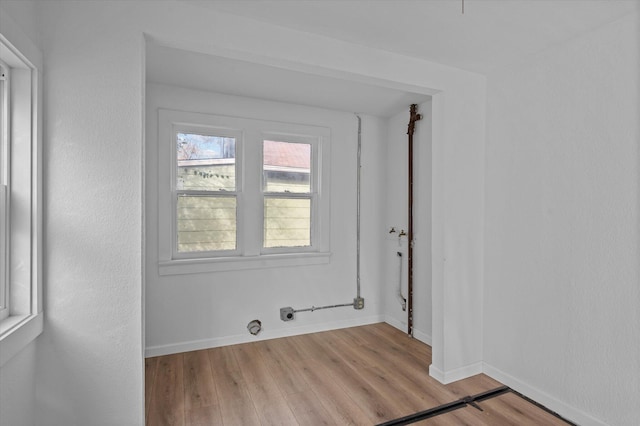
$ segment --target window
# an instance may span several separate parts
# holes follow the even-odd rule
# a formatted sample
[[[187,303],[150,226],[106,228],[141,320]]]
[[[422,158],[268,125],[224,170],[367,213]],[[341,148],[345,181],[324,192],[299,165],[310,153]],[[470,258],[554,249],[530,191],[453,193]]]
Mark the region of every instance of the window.
[[[0,61],[0,320],[7,318],[9,315],[9,275],[7,266],[9,258],[9,235],[10,225],[9,204],[7,199],[9,178],[8,180],[10,147],[9,140],[9,68],[4,62]]]
[[[159,192],[159,253],[161,274],[173,274],[329,262],[329,192],[328,177],[330,133],[328,128],[243,118],[227,117],[160,109],[159,114]]]
[[[175,196],[175,221],[176,237],[175,246],[177,255],[187,256],[194,254],[201,256],[206,253],[212,257],[219,253],[237,252],[237,203],[235,150],[237,136],[221,130],[207,129],[184,131],[178,129],[175,134],[176,152]]]
[[[41,262],[42,247],[41,232],[41,159],[42,145],[40,133],[41,125],[40,103],[41,95],[41,77],[38,71],[42,62],[41,54],[28,38],[9,22],[5,16],[0,16],[3,26],[9,33],[0,35],[0,347],[0,367],[42,332]]]
[[[313,197],[311,177],[312,144],[267,140],[263,140],[263,197],[264,207],[263,248],[277,248],[308,247],[312,245],[312,234],[311,230]]]

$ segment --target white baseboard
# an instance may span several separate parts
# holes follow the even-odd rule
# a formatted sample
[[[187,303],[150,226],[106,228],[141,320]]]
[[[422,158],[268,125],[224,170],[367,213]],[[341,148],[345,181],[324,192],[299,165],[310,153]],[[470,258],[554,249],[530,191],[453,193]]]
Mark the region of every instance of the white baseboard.
[[[447,384],[473,376],[483,372],[483,364],[481,361],[452,370],[444,371],[439,369],[432,364],[429,367],[429,375],[442,383]]]
[[[522,394],[571,421],[583,426],[608,426],[604,422],[593,417],[588,414],[557,399],[538,389],[533,387],[522,381],[490,365],[483,363],[483,372],[487,375]]]
[[[432,340],[431,335],[419,330],[414,327],[413,333],[413,337],[418,340],[430,346],[432,345]],[[384,321],[385,322],[390,325],[397,329],[406,333],[407,331],[407,327],[406,323],[402,323],[395,318],[388,315],[386,315]]]
[[[414,338],[430,346],[432,346],[432,339],[431,335],[421,331],[414,328]]]
[[[445,377],[445,376],[444,372],[439,369],[432,364],[430,364],[429,369],[429,375],[441,383],[444,383]]]
[[[384,322],[388,324],[401,331],[406,333],[407,329],[407,327],[406,323],[403,323],[399,321],[395,318],[385,314],[384,318]]]
[[[385,321],[381,315],[332,322],[294,327],[270,331],[264,330],[257,336],[246,334],[220,337],[216,338],[196,340],[162,345],[149,346],[145,348],[145,357],[152,357],[205,349],[258,341],[325,331],[376,323]]]

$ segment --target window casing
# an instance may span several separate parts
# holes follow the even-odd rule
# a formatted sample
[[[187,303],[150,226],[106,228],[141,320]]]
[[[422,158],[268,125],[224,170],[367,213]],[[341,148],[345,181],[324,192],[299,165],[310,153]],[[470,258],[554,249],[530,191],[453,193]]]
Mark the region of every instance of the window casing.
[[[42,89],[42,77],[39,71],[42,65],[42,54],[24,33],[5,15],[0,15],[0,27],[4,32],[0,36],[0,61],[4,79],[0,81],[0,235],[0,318],[0,367],[4,364],[40,334],[43,327],[42,304],[42,172],[42,139],[41,135],[42,121],[41,107]]]
[[[8,194],[10,193],[9,185],[10,167],[9,161],[10,155],[9,131],[10,117],[10,91],[9,68],[7,64],[0,60],[0,320],[8,318],[10,310],[9,301],[10,297],[9,292],[9,278],[10,229],[10,206]]]
[[[159,271],[161,275],[279,266],[327,263],[329,259],[329,190],[330,130],[322,127],[159,109]],[[187,152],[180,152],[182,143]]]

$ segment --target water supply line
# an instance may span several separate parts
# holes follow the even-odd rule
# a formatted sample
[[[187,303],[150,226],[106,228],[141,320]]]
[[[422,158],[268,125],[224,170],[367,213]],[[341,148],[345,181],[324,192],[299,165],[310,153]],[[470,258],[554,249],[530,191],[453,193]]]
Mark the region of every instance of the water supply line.
[[[358,311],[364,309],[364,299],[361,295],[360,274],[360,238],[361,234],[360,230],[361,226],[361,166],[362,126],[362,121],[360,116],[356,114],[357,122],[357,182],[356,211],[357,215],[356,234],[356,249],[357,253],[356,266],[356,296],[351,303],[336,304],[317,307],[313,306],[303,309],[295,309],[291,307],[285,307],[280,309],[280,317],[282,321],[289,321],[295,319],[295,313],[304,312],[312,312],[318,310],[351,306]]]

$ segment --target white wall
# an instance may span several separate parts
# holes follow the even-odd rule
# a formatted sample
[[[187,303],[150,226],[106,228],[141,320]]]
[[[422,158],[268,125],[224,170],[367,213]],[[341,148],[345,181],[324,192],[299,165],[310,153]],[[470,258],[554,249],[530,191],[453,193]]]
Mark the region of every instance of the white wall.
[[[120,2],[55,2],[41,2],[43,21],[45,124],[45,328],[38,342],[36,383],[37,405],[36,424],[56,426],[85,425],[137,425],[143,422],[142,294],[142,116],[142,35],[127,25],[119,25],[126,19],[128,6]]]
[[[0,4],[4,14],[5,12],[15,23],[19,25],[21,31],[39,48],[42,46],[42,37],[39,29],[38,0],[3,0]],[[3,31],[7,28],[2,28],[0,31]]]
[[[582,424],[636,425],[640,417],[640,231],[640,193],[639,152],[640,130],[640,27],[637,13],[510,67],[492,73],[488,79],[488,127],[486,177],[484,359],[489,373]]]
[[[383,222],[382,201],[384,190],[383,138],[378,129],[380,119],[363,115],[362,192],[361,296],[365,298],[365,309],[359,310],[347,307],[296,314],[295,321],[281,322],[279,308],[289,306],[298,309],[352,302],[356,294],[356,187],[357,119],[353,112],[341,112],[154,84],[147,87],[147,157],[146,166],[147,223],[146,346],[148,355],[155,355],[349,326],[381,321],[380,279],[382,275],[381,248]],[[157,112],[159,108],[313,125],[329,128],[331,132],[331,166],[330,170],[331,194],[331,257],[330,264],[177,275],[158,275],[158,254],[157,183],[158,127]],[[264,330],[257,336],[253,336],[246,330],[247,322],[259,318]]]
[[[0,368],[0,425],[5,426],[22,426],[35,425],[36,397],[35,380],[36,368],[36,342],[34,341],[23,349]]]
[[[401,278],[402,295],[407,298],[408,265],[408,237],[399,237],[401,230],[408,231],[407,201],[408,197],[408,150],[407,127],[409,119],[409,107],[388,119],[386,147],[387,192],[386,211],[385,256],[384,261],[386,268],[383,290],[385,306],[385,321],[407,333],[407,311],[402,311],[401,302],[397,295],[398,282]],[[413,212],[414,240],[413,259],[414,312],[413,327],[414,337],[431,345],[432,336],[431,235],[431,217],[432,167],[431,144],[432,129],[431,101],[418,105],[417,110],[424,118],[417,122],[414,137],[414,203]],[[390,227],[396,228],[396,233],[389,234]],[[402,277],[399,276],[400,261],[402,261]],[[398,256],[399,251],[403,256]]]

